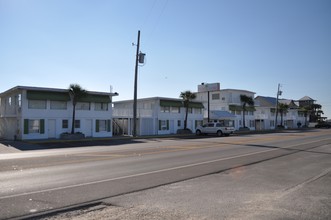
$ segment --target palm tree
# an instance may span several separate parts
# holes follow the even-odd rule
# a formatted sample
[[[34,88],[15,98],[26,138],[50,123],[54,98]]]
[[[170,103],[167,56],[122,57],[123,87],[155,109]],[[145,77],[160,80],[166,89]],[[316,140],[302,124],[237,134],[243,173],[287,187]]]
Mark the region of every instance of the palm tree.
[[[196,98],[196,94],[191,92],[191,91],[188,90],[180,93],[180,98],[182,98],[184,103],[184,107],[186,108],[186,111],[184,123],[184,130],[187,129],[187,123],[188,113],[189,105],[190,101]]]
[[[312,111],[312,109],[310,105],[308,105],[303,107],[302,106],[301,110],[304,114],[305,120],[305,125],[303,126],[307,127],[308,125],[308,115],[309,117]]]
[[[87,91],[83,89],[80,85],[76,84],[70,84],[68,91],[73,105],[72,125],[71,134],[74,134],[75,122],[75,110],[77,102],[82,98],[86,96],[87,96]]]
[[[318,104],[312,104],[311,107],[312,112],[311,113],[310,122],[317,122],[321,120],[321,114],[325,114],[324,113],[322,110],[322,105]]]
[[[240,100],[242,104],[243,116],[243,125],[244,129],[246,127],[245,122],[245,113],[247,110],[247,105],[250,106],[254,106],[254,101],[252,97],[245,95],[240,95]]]
[[[289,105],[284,103],[280,103],[279,102],[278,107],[281,117],[281,124],[279,125],[283,126],[283,115],[288,112]]]

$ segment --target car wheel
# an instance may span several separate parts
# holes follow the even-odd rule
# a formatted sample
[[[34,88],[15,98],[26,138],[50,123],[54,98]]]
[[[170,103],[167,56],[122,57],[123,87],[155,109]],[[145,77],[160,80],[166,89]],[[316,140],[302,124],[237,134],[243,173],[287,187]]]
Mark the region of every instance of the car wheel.
[[[217,131],[217,136],[221,137],[223,134],[221,130]]]
[[[197,130],[196,132],[196,136],[197,134],[198,136],[202,134],[200,130]]]

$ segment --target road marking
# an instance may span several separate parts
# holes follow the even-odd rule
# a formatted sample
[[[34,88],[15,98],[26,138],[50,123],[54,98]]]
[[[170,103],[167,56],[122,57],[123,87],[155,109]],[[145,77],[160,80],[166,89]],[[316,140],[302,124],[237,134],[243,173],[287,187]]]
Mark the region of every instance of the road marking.
[[[78,187],[91,185],[95,184],[108,182],[136,177],[153,174],[159,173],[176,170],[186,168],[203,165],[222,161],[239,158],[242,157],[250,156],[254,155],[283,149],[287,149],[302,145],[302,142],[301,144],[297,144],[289,146],[285,148],[280,148],[282,147],[256,152],[250,153],[234,156],[207,161],[178,166],[176,167],[168,168],[152,171],[140,173],[118,177],[111,178],[103,180],[93,181],[84,183],[76,184],[48,189],[41,190],[24,193],[21,193],[13,195],[4,196],[0,197],[0,199],[7,199],[21,196],[25,196],[34,194],[50,192],[60,190],[68,189]],[[310,144],[327,140],[330,140],[330,138],[325,138],[327,139],[323,139],[304,143],[305,144]]]

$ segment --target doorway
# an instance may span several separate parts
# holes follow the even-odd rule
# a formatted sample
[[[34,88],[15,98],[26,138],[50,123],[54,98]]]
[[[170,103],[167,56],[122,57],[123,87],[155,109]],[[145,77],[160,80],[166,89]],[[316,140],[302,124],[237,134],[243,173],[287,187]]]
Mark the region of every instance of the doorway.
[[[49,119],[48,122],[48,138],[56,138],[56,120],[54,119]]]

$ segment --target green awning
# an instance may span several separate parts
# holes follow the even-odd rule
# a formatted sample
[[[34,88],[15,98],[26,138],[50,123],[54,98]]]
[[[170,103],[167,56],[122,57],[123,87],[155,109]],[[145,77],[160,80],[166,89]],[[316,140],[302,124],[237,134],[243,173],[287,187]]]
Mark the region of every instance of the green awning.
[[[27,99],[34,100],[45,100],[62,101],[68,101],[70,100],[69,93],[63,92],[42,91],[40,91],[28,90],[27,93]]]
[[[160,106],[167,107],[169,106],[174,107],[181,107],[183,106],[182,101],[178,101],[166,100],[160,100]]]
[[[183,101],[166,100],[160,100],[160,106],[167,107],[184,107],[184,105]],[[204,108],[203,104],[200,102],[190,102],[189,105],[190,108]]]
[[[202,108],[203,110],[204,107],[202,103],[198,102],[190,102],[189,105],[190,108]]]
[[[32,100],[43,100],[62,101],[70,101],[70,99],[69,92],[62,92],[46,91],[42,91],[28,90],[27,93],[27,99]],[[87,96],[78,100],[80,102],[91,102],[110,103],[111,101],[111,99],[109,95],[108,95],[88,94]]]

